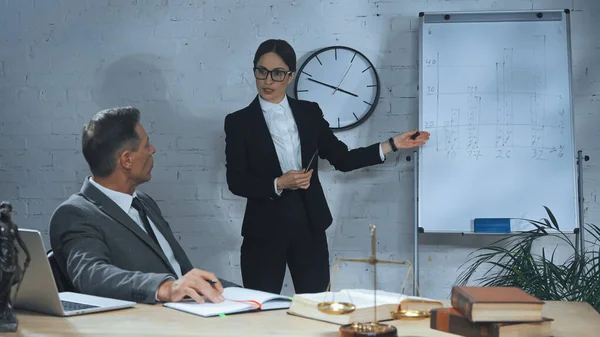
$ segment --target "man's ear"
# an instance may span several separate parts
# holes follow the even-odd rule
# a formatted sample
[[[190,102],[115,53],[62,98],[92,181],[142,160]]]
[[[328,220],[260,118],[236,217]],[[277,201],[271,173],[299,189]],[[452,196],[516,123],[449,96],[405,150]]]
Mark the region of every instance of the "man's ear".
[[[132,151],[130,150],[124,150],[120,153],[119,157],[119,161],[122,167],[126,169],[131,169],[133,160],[132,155]]]

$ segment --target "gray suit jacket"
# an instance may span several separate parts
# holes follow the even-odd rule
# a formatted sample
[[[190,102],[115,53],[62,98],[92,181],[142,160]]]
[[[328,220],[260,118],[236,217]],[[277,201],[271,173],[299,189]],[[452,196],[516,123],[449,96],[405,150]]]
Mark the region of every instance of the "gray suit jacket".
[[[89,182],[86,178],[80,192],[73,195],[56,209],[50,221],[50,242],[60,268],[69,278],[76,291],[87,294],[146,303],[154,303],[158,287],[168,276],[177,277],[171,265],[159,246],[140,228],[136,222],[108,197]],[[163,217],[158,206],[151,197],[138,191],[138,197],[146,209],[147,214],[171,247],[184,275],[194,267],[174,236],[168,223]],[[235,285],[226,281],[222,281],[224,286]]]

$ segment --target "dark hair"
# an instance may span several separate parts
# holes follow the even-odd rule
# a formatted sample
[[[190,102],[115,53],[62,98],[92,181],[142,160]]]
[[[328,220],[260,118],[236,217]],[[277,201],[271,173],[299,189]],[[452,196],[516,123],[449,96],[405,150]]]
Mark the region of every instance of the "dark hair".
[[[82,143],[82,151],[91,171],[94,176],[102,177],[106,177],[113,173],[115,169],[117,160],[117,153],[125,147],[131,150],[135,150],[139,145],[139,136],[135,129],[140,120],[140,111],[132,107],[118,107],[100,111],[94,115],[87,125],[83,126]]]
[[[271,39],[263,42],[258,48],[255,54],[254,61],[254,67],[256,67],[259,59],[265,54],[272,52],[276,54],[281,57],[284,63],[288,66],[290,71],[295,72],[296,70],[296,55],[294,50],[290,44],[284,40],[276,39]]]

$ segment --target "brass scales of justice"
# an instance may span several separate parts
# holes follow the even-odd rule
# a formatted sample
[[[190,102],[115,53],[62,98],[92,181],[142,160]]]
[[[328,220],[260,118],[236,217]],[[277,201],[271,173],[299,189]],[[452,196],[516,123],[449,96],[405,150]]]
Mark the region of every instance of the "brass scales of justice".
[[[373,266],[373,289],[374,293],[373,302],[373,320],[369,323],[361,323],[355,322],[341,326],[339,330],[339,335],[343,337],[361,337],[365,336],[374,337],[397,337],[397,330],[395,326],[386,324],[379,323],[377,319],[376,301],[377,289],[377,278],[376,267],[378,263],[409,265],[406,280],[412,273],[412,264],[407,260],[402,261],[382,260],[377,258],[376,253],[376,226],[370,223],[371,239],[371,256],[367,259],[345,258],[336,257],[335,261],[350,262],[360,262],[367,263]],[[335,294],[332,301],[318,303],[318,310],[326,314],[335,315],[341,315],[350,313],[357,309],[353,303],[335,301]],[[406,300],[399,302],[395,310],[391,312],[391,316],[395,319],[418,319],[430,317],[430,313],[426,311],[410,310],[402,310],[400,304]],[[338,264],[334,263],[334,274]],[[325,294],[330,290],[331,282],[330,285]]]

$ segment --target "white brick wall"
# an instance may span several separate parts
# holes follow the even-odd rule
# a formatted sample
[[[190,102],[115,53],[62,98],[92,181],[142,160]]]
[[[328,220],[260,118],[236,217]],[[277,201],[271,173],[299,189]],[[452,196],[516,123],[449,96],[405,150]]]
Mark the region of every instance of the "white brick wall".
[[[142,187],[156,198],[194,264],[241,283],[239,268],[240,227],[244,209],[243,200],[229,193],[225,182],[223,121],[226,114],[247,105],[256,94],[251,69],[252,56],[259,43],[268,38],[285,38],[295,47],[300,61],[317,49],[338,43],[360,49],[377,67],[383,84],[382,97],[376,112],[363,126],[337,135],[351,147],[379,142],[398,132],[417,127],[417,16],[419,11],[507,9],[572,9],[573,81],[575,98],[577,147],[593,158],[584,164],[586,222],[600,223],[600,205],[597,200],[600,177],[599,114],[600,101],[599,30],[600,1],[592,0],[307,0],[303,1],[281,0],[122,0],[4,0],[0,2],[0,198],[14,202],[17,224],[46,231],[52,210],[71,193],[77,191],[88,170],[79,148],[81,126],[91,115],[102,108],[130,104],[142,109],[143,121],[157,150],[153,181]],[[378,224],[379,252],[383,258],[412,259],[413,167],[403,153],[380,166],[344,174],[323,163],[322,181],[336,222],[329,231],[331,254],[349,257],[365,257],[369,255],[368,223]],[[492,239],[484,236],[422,236],[421,255],[421,279],[423,295],[445,299],[466,254]],[[335,286],[371,287],[372,281],[369,266],[343,265],[333,281]],[[407,268],[380,266],[379,284],[389,290],[399,290]],[[284,292],[289,294],[294,290],[288,277]]]

